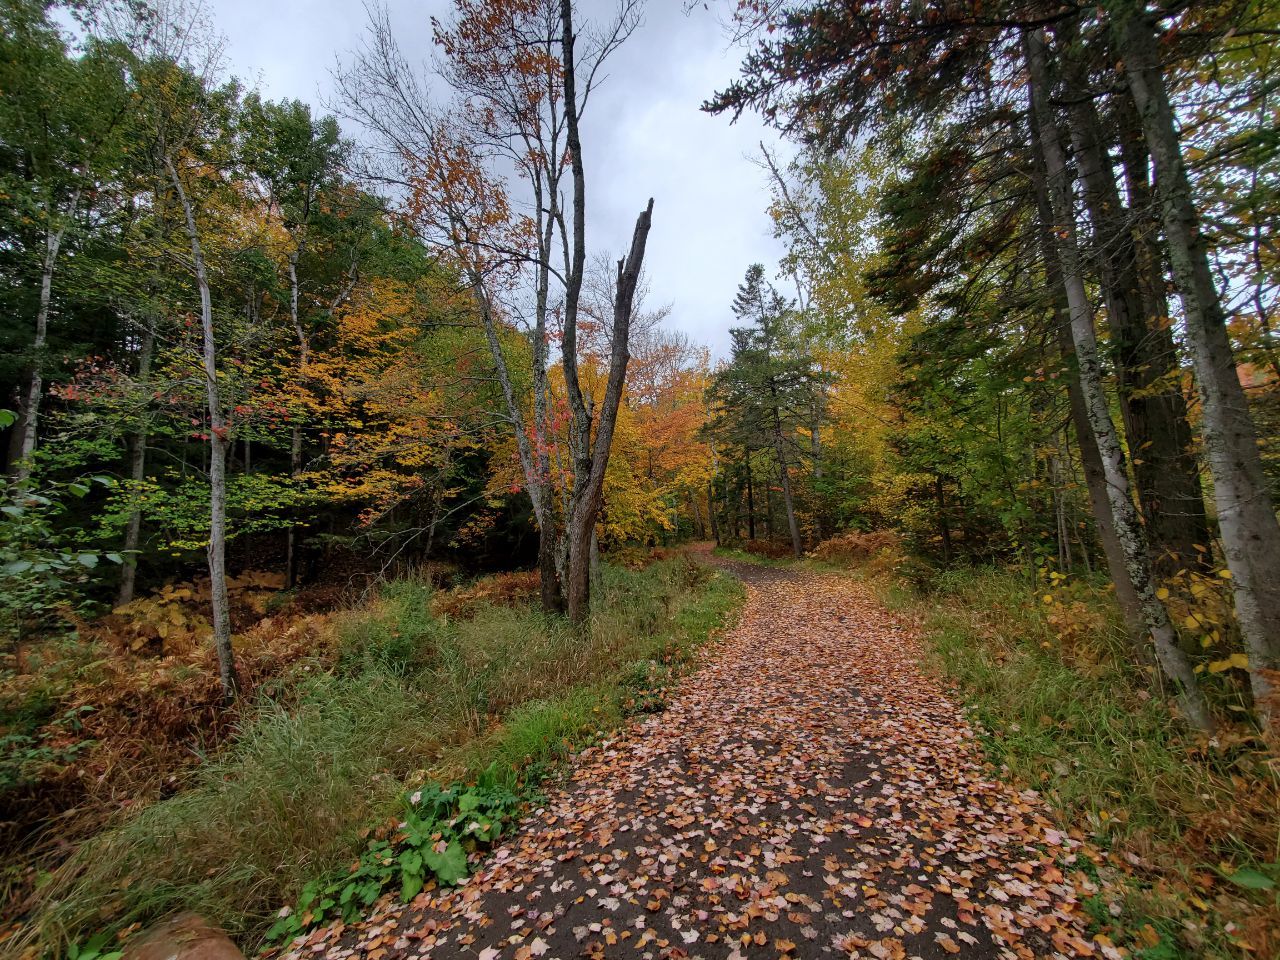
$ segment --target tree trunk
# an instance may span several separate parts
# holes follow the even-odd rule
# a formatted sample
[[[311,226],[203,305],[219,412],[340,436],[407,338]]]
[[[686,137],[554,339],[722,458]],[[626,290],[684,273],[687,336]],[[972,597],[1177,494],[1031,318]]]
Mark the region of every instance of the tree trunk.
[[[773,403],[773,419],[775,451],[778,459],[781,483],[793,554],[797,560],[802,556],[802,545],[794,505],[787,461],[785,453],[785,439],[783,435],[779,410],[776,385],[771,378],[770,383],[770,391]]]
[[[135,503],[128,516],[122,550],[123,561],[115,605],[120,606],[131,602],[134,596],[136,581],[137,553],[140,540],[142,513],[141,507]],[[130,436],[128,443],[128,476],[136,490],[145,478],[146,446],[148,435],[147,430],[143,427]],[[150,369],[155,339],[155,319],[148,317],[139,354],[139,386],[145,393],[148,389]]]
[[[572,420],[570,430],[570,453],[573,459],[573,487],[566,524],[567,579],[564,585],[565,604],[570,621],[584,623],[589,611],[588,537],[593,529],[598,502],[592,504],[592,418],[580,387],[577,351],[577,320],[586,259],[586,217],[585,170],[581,146],[577,95],[572,0],[560,0],[561,54],[566,122],[566,144],[570,159],[572,187],[572,251],[566,271],[563,330],[561,357]],[[614,331],[611,358],[610,378],[619,347],[618,331]],[[628,347],[624,330],[621,346],[624,372]]]
[[[1060,479],[1056,458],[1052,456],[1048,464],[1052,497],[1052,504],[1055,522],[1055,533],[1058,569],[1064,572],[1069,572],[1070,568],[1069,556],[1067,548],[1067,534],[1065,516],[1065,507],[1061,491],[1059,487]]]
[[[1150,181],[1150,154],[1147,149],[1141,121],[1131,96],[1112,96],[1109,101],[1117,127],[1120,158],[1125,180],[1125,194],[1128,199],[1129,227],[1133,236],[1140,266],[1139,276],[1143,285],[1144,311],[1148,318],[1169,318],[1164,250],[1162,245],[1160,219]]]
[[[1112,19],[1112,30],[1128,87],[1139,113],[1152,159],[1170,258],[1183,310],[1187,340],[1202,408],[1202,435],[1210,467],[1223,550],[1231,577],[1237,619],[1248,649],[1251,686],[1256,702],[1264,703],[1272,689],[1264,671],[1280,669],[1280,530],[1262,466],[1255,428],[1237,371],[1221,302],[1211,274],[1206,244],[1182,156],[1176,123],[1160,63],[1154,26],[1142,5],[1129,0],[1110,0],[1105,5]]]
[[[694,526],[694,530],[699,540],[704,540],[706,536],[706,527],[704,523],[701,510],[695,490],[688,490],[687,494],[693,517]]]
[[[820,385],[815,391],[810,406],[810,452],[813,463],[812,476],[815,498],[813,517],[816,541],[821,542],[826,535],[824,520],[824,499],[821,495],[821,482],[824,476],[820,431],[824,406],[824,386]]]
[[[793,554],[797,560],[802,556],[802,543],[794,506],[788,466],[784,459],[779,465],[781,482]]]
[[[626,258],[618,262],[618,276],[613,315],[610,368],[604,397],[596,418],[594,441],[590,437],[590,425],[580,441],[591,441],[587,456],[579,459],[580,465],[586,467],[584,482],[575,484],[571,515],[567,525],[568,547],[568,581],[565,592],[567,614],[571,622],[580,625],[586,623],[590,610],[590,542],[602,502],[603,488],[629,357],[629,336],[631,317],[652,218],[653,199],[637,219],[630,249]],[[576,133],[570,133],[570,143],[576,143]],[[571,353],[564,351],[564,360],[567,365]],[[574,357],[574,380],[576,385],[576,357]],[[571,86],[566,80],[566,98]],[[562,10],[571,1],[563,0]]]
[[[716,513],[716,506],[714,484],[714,478],[709,478],[707,482],[707,496],[708,516],[711,534],[717,547],[721,544],[721,538],[718,521]]]
[[[554,614],[563,613],[563,599],[560,586],[560,573],[557,555],[557,540],[554,531],[544,529],[540,524],[539,531],[538,565],[540,576],[540,599],[543,612]]]
[[[26,391],[22,406],[19,428],[21,432],[15,463],[14,477],[17,483],[24,484],[29,480],[33,468],[32,460],[37,444],[40,405],[42,400],[43,384],[42,372],[43,354],[47,341],[48,323],[51,305],[52,283],[57,260],[68,223],[54,228],[54,214],[50,211],[46,235],[46,248],[41,270],[41,281],[33,344],[33,354]],[[72,193],[68,221],[78,205],[79,189]]]
[[[735,543],[742,540],[742,503],[743,485],[739,482],[734,481],[732,501],[729,500],[728,478],[726,478],[726,516],[731,524],[731,538]]]
[[[569,404],[573,417],[571,450],[574,456],[574,486],[566,529],[568,551],[567,580],[564,591],[567,614],[573,624],[585,625],[590,611],[590,542],[602,501],[603,487],[629,356],[629,332],[635,297],[652,218],[652,198],[637,219],[627,257],[619,261],[613,310],[612,337],[608,378],[592,436],[593,416],[583,397],[578,376],[577,339],[578,306],[584,275],[586,252],[586,205],[585,176],[580,135],[573,25],[573,0],[560,0],[561,54],[566,142],[572,178],[572,253],[566,272],[561,358]]]
[[[562,609],[556,530],[554,523],[554,508],[547,475],[539,471],[537,453],[533,448],[526,430],[520,399],[516,396],[497,331],[497,322],[481,275],[477,272],[471,276],[472,290],[513,430],[518,454],[539,532],[539,548],[540,594],[543,608],[546,613],[559,613]]]
[[[749,447],[744,450],[744,453],[747,505],[748,539],[753,542],[756,538],[753,482],[751,466],[751,451]]]
[[[305,235],[288,257],[288,271],[290,286],[290,313],[298,344],[298,369],[300,378],[305,378],[310,356],[310,341],[301,319],[299,304],[299,284],[297,268],[305,241]],[[302,526],[295,522],[288,529],[286,537],[286,587],[292,589],[299,582],[301,550]],[[290,432],[290,475],[296,483],[303,473],[304,457],[303,423],[295,419]],[[352,293],[359,279],[358,261],[353,253],[346,281],[327,308],[331,317]]]
[[[208,548],[213,632],[224,700],[229,704],[237,696],[238,680],[232,644],[226,569],[226,462],[229,437],[217,379],[216,346],[209,284],[193,207],[171,158],[165,157],[165,163],[173,186],[183,209],[196,279],[200,294],[204,369],[211,442],[209,468],[210,494],[210,539]]]
[[[1081,394],[1102,462],[1116,533],[1122,546],[1129,578],[1137,595],[1144,624],[1154,641],[1158,663],[1177,689],[1179,702],[1185,719],[1200,730],[1212,730],[1213,722],[1188,659],[1180,647],[1166,608],[1156,596],[1148,547],[1130,493],[1124,455],[1110,412],[1103,385],[1092,312],[1081,273],[1070,181],[1058,130],[1049,102],[1048,71],[1043,31],[1024,31],[1023,42],[1031,84],[1031,117],[1039,132],[1039,148],[1044,164],[1050,203],[1054,218],[1053,229],[1079,371]]]
[[[1068,314],[1063,310],[1063,322],[1059,329],[1063,351],[1071,368],[1068,373],[1068,396],[1071,420],[1076,433],[1085,484],[1108,571],[1115,589],[1118,605],[1139,662],[1148,663],[1151,658],[1144,641],[1145,635],[1140,600],[1129,577],[1124,551],[1115,528],[1107,486],[1106,474],[1088,415],[1073,352]]]
[[[1102,141],[1101,125],[1085,80],[1073,64],[1068,116],[1078,171],[1084,183],[1084,197],[1093,226],[1097,267],[1109,318],[1121,411],[1138,493],[1158,569],[1169,576],[1185,566],[1198,566],[1207,558],[1195,549],[1209,541],[1198,463],[1192,450],[1193,439],[1180,382],[1176,350],[1167,316],[1147,312],[1149,298],[1144,296],[1136,245]]]
[[[293,589],[297,584],[298,580],[300,525],[294,522],[287,530],[286,553],[286,589]],[[301,425],[295,422],[291,429],[290,452],[290,475],[295,481],[301,476],[303,460],[303,441]]]
[[[1115,529],[1105,473],[1081,389],[1078,366],[1075,361],[1070,315],[1057,252],[1053,239],[1053,217],[1045,177],[1043,156],[1035,117],[1031,115],[1029,126],[1033,150],[1032,177],[1038,216],[1039,243],[1045,263],[1045,272],[1054,310],[1054,329],[1059,350],[1068,367],[1066,378],[1070,416],[1076,435],[1091,510],[1119,607],[1129,638],[1139,662],[1150,663],[1139,598],[1129,578],[1124,553]]]
[[[764,517],[765,535],[764,539],[768,542],[772,542],[775,534],[774,523],[775,510],[771,483],[766,483],[765,492],[765,504]]]
[[[290,285],[290,311],[299,347],[299,375],[301,376],[309,360],[309,341],[301,322],[299,306],[299,287],[297,271],[300,252],[300,247],[289,254],[288,269]],[[286,588],[291,589],[296,586],[298,577],[298,556],[300,529],[298,523],[293,523],[287,531],[286,556]],[[303,462],[302,423],[295,421],[291,430],[290,453],[290,474],[295,483],[301,475]]]
[[[533,179],[536,218],[545,218],[538,233],[538,255],[535,300],[535,321],[532,337],[532,370],[535,432],[534,467],[542,485],[549,488],[551,483],[550,434],[548,411],[548,352],[547,321],[550,298],[550,266],[555,224],[560,211],[559,183],[561,173],[548,168],[545,185],[540,170]],[[558,530],[551,525],[555,518],[554,499],[548,488],[544,516],[541,521],[548,524],[545,533],[540,533],[539,564],[541,583],[541,602],[544,613],[557,614],[564,612],[563,580],[557,555]]]
[[[123,560],[115,603],[117,607],[130,603],[134,597],[136,582],[137,558],[142,516],[141,509],[135,504],[130,510],[126,524],[122,547]],[[145,478],[145,452],[147,437],[146,432],[139,432],[128,436],[126,451],[129,478],[133,483],[136,491],[138,484]]]

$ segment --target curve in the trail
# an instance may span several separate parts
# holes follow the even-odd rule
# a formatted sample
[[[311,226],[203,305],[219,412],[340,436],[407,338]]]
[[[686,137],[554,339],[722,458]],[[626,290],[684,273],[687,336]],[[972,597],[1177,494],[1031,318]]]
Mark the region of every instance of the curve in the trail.
[[[677,688],[666,711],[632,723],[614,739],[579,753],[565,779],[462,889],[422,895],[409,906],[386,899],[359,929],[321,931],[294,947],[292,957],[447,958],[752,958],[761,957],[988,958],[1119,957],[1110,944],[1089,939],[1079,900],[1093,892],[1081,866],[1089,852],[1053,828],[1039,797],[995,780],[962,713],[920,668],[917,640],[909,627],[880,607],[863,587],[846,578],[738,564],[730,568],[747,583],[748,599],[739,623],[708,652],[704,664]]]

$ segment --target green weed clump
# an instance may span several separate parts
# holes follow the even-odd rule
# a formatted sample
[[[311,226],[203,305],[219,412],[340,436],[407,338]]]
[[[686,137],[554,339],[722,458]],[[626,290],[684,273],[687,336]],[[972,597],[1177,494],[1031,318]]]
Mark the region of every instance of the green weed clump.
[[[341,916],[344,923],[354,923],[389,887],[398,886],[401,899],[408,903],[429,883],[456,885],[469,874],[468,853],[489,849],[503,835],[519,808],[519,797],[496,783],[492,771],[474,786],[455,785],[443,788],[433,784],[404,795],[399,821],[374,833],[354,866],[325,878],[311,880],[304,886],[296,907],[284,909],[263,939],[285,945],[309,929]]]
[[[243,711],[239,731],[224,748],[195,767],[179,792],[144,808],[93,838],[51,876],[27,928],[8,942],[57,954],[105,929],[123,931],[181,909],[194,909],[228,930],[247,950],[257,949],[282,907],[311,894],[302,916],[334,896],[329,887],[358,858],[369,867],[357,892],[362,899],[404,880],[404,870],[384,864],[392,848],[362,857],[380,826],[403,819],[405,797],[436,784],[482,780],[495,790],[524,791],[532,788],[555,760],[622,721],[634,696],[638,662],[659,664],[666,684],[741,598],[741,585],[683,557],[672,557],[638,572],[604,567],[588,631],[580,632],[530,606],[479,605],[460,620],[432,614],[432,588],[414,580],[390,584],[371,603],[339,619],[337,652],[297,664],[289,680]],[[451,877],[457,863],[442,865]]]

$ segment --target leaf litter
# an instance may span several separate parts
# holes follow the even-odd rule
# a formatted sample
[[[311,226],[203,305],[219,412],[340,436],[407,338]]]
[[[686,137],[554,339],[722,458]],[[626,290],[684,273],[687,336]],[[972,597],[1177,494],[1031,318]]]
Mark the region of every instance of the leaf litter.
[[[734,565],[749,591],[740,624],[710,650],[703,665],[676,689],[665,712],[634,721],[615,737],[577,753],[565,778],[461,888],[428,888],[407,905],[385,897],[359,925],[323,927],[293,944],[285,960],[325,957],[409,960],[639,957],[645,960],[840,957],[886,960],[940,960],[953,956],[1007,960],[1126,956],[1103,937],[1090,938],[1080,902],[1098,892],[1084,867],[1102,855],[1053,827],[1040,795],[996,780],[963,713],[920,668],[918,636],[852,580],[797,571]]]

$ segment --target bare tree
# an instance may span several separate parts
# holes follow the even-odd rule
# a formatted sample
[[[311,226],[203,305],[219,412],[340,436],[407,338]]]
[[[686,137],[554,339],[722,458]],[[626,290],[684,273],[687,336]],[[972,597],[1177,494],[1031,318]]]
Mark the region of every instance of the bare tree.
[[[639,24],[639,3],[623,0],[612,20],[579,38],[573,33],[572,4],[548,0],[519,5],[498,0],[457,0],[450,22],[433,21],[435,39],[443,55],[436,69],[454,96],[451,109],[432,108],[421,81],[398,49],[385,8],[373,8],[369,40],[350,66],[339,70],[340,111],[369,128],[381,146],[384,179],[399,182],[406,192],[406,210],[422,237],[451,253],[484,326],[540,533],[539,562],[544,607],[553,611],[567,598],[572,618],[583,619],[590,586],[577,603],[560,586],[561,570],[571,581],[589,550],[575,548],[571,532],[561,544],[560,533],[580,529],[587,513],[591,516],[586,544],[600,504],[590,493],[597,445],[603,435],[602,461],[606,464],[619,388],[604,395],[597,432],[578,380],[577,331],[585,258],[585,184],[578,130],[579,120],[601,76],[600,67]],[[549,369],[551,336],[557,321],[562,335],[562,361],[574,424],[571,439],[574,484],[566,505],[558,510],[553,487],[553,462],[557,457],[551,425]],[[640,263],[627,258],[611,327],[625,334],[612,351],[610,370],[626,370],[626,336]],[[503,344],[504,334],[520,324],[531,346],[531,413],[512,376]],[[632,252],[642,258],[644,243],[633,240]],[[517,193],[507,188],[512,182],[524,185]],[[565,192],[573,197],[566,217]]]
[[[568,554],[568,581],[565,592],[568,617],[577,624],[585,621],[589,613],[590,571],[590,547],[600,504],[615,423],[629,359],[628,345],[629,329],[652,216],[653,199],[638,217],[628,255],[619,261],[612,324],[612,344],[607,385],[603,401],[594,418],[587,406],[579,382],[577,343],[578,312],[586,260],[585,214],[586,206],[585,174],[580,137],[580,112],[589,93],[595,68],[590,59],[581,103],[579,99],[572,0],[561,0],[562,56],[567,144],[572,170],[572,252],[566,271],[565,311],[562,362],[573,421],[571,449],[574,457],[574,486],[567,526]],[[592,441],[593,418],[596,435]]]

